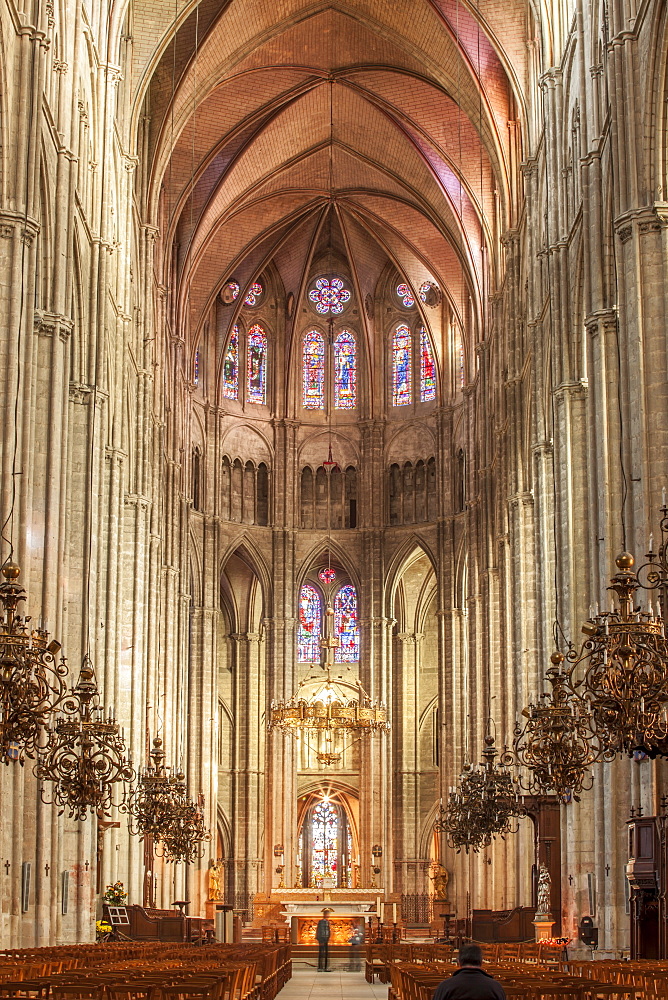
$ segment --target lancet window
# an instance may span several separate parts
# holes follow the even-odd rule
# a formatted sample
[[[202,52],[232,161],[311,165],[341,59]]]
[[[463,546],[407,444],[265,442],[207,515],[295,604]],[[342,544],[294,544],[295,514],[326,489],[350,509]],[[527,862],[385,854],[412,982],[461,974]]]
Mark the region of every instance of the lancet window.
[[[410,331],[406,324],[399,324],[395,331],[392,344],[393,382],[393,406],[409,405],[412,401],[412,339]]]
[[[325,359],[324,337],[316,330],[312,330],[305,334],[303,341],[303,406],[307,409],[324,409]]]
[[[235,400],[239,398],[239,326],[235,325],[229,339],[223,362],[223,394],[225,398],[231,399]]]
[[[359,627],[356,588],[350,584],[345,584],[337,593],[334,603],[334,616],[335,632],[339,640],[339,646],[335,649],[335,662],[354,662],[359,660]]]
[[[437,380],[435,356],[429,333],[424,327],[420,327],[415,339],[407,323],[399,323],[395,328],[391,343],[391,378],[392,402],[394,406],[404,406],[412,404],[414,400],[424,403],[435,401],[437,396]]]
[[[266,334],[260,325],[254,324],[248,332],[247,341],[247,401],[259,404],[265,404],[266,400],[267,339]]]
[[[328,395],[327,386],[331,377],[333,384],[333,408],[342,410],[353,409],[357,406],[357,384],[358,380],[357,343],[354,334],[348,329],[341,330],[334,339],[332,360],[326,350],[324,336],[317,329],[311,329],[304,335],[302,343],[302,404],[305,409],[316,410],[324,410],[327,404]]]
[[[436,397],[436,371],[434,357],[429,337],[425,329],[421,327],[420,334],[420,397],[422,402],[434,401]]]
[[[301,589],[299,599],[298,642],[298,662],[309,662],[318,663],[320,659],[320,645],[322,614],[322,601],[319,593],[311,584],[304,584]]]
[[[334,405],[336,409],[353,409],[356,405],[357,362],[355,337],[347,330],[342,330],[338,335],[334,344]]]
[[[299,866],[301,870],[301,884],[306,887],[318,888],[327,887],[350,887],[352,883],[352,836],[345,809],[339,804],[332,802],[325,797],[309,808],[305,816],[299,839]]]

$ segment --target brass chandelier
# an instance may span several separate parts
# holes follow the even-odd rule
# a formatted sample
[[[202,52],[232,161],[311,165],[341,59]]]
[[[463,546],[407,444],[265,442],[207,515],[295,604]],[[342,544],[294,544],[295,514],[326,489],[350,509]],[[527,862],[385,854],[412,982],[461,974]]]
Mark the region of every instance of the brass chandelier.
[[[67,692],[66,681],[67,669],[64,658],[56,659],[62,646],[55,640],[49,640],[48,632],[41,627],[33,628],[29,625],[31,618],[18,613],[18,604],[26,600],[26,592],[18,581],[21,569],[13,561],[6,561],[2,567],[3,581],[0,585],[0,721],[0,754],[5,764],[18,760],[22,765],[26,756],[34,758],[37,745],[51,715],[62,704]]]
[[[133,779],[134,773],[131,761],[125,758],[125,743],[115,719],[110,711],[105,719],[91,661],[85,655],[77,685],[63,704],[63,714],[47,729],[48,739],[46,745],[37,746],[38,756],[33,771],[40,782],[50,782],[52,787],[52,800],[48,799],[43,786],[39,789],[44,802],[52,801],[61,807],[61,815],[66,809],[71,819],[86,820],[88,811],[99,816],[108,814],[113,804],[112,797],[116,786]]]
[[[570,663],[568,684],[590,714],[592,732],[609,758],[619,753],[631,755],[639,749],[652,757],[665,750],[668,738],[668,651],[663,620],[654,616],[652,609],[641,611],[634,606],[634,596],[640,584],[633,569],[634,559],[630,553],[624,552],[616,558],[617,571],[608,589],[616,593],[619,608],[592,615],[581,628],[586,638],[579,652],[573,649],[566,655]]]
[[[188,801],[185,776],[180,770],[173,774],[166,764],[162,738],[156,737],[153,741],[148,764],[139,773],[137,783],[131,790],[120,808],[129,815],[129,829],[132,834],[144,837],[151,837],[162,846],[162,856],[168,861],[183,861],[189,864],[198,858],[201,843],[211,837],[205,827],[201,801],[196,804]]]
[[[171,821],[164,830],[161,840],[162,855],[167,862],[182,862],[189,864],[199,859],[202,843],[211,839],[211,835],[205,826],[203,811],[203,800],[201,796],[197,802],[184,800],[176,811]]]
[[[551,658],[551,666],[545,674],[551,688],[550,694],[543,694],[537,704],[531,704],[521,712],[526,722],[516,724],[513,745],[513,753],[506,758],[507,762],[514,760],[528,770],[530,776],[527,782],[520,781],[526,790],[539,794],[553,793],[565,801],[571,797],[578,802],[581,791],[590,789],[593,778],[589,767],[606,755],[591,728],[591,715],[586,703],[573,697],[569,687],[569,674],[563,667],[565,656],[556,651]]]
[[[459,853],[463,848],[467,854],[472,850],[476,853],[489,846],[496,837],[504,838],[507,834],[517,831],[516,819],[525,813],[519,799],[519,789],[503,761],[495,762],[498,755],[493,736],[489,735],[484,739],[483,760],[479,765],[465,764],[457,788],[451,789],[447,806],[440,808],[434,829],[446,832],[448,846]]]
[[[323,661],[321,667],[301,681],[295,694],[286,701],[273,701],[271,707],[270,729],[278,729],[304,741],[313,751],[319,763],[330,766],[340,761],[345,750],[361,739],[390,729],[386,708],[381,704],[372,702],[359,679],[334,673],[336,667],[333,659],[340,640],[334,635],[334,612],[331,601],[336,572],[329,566],[320,572],[319,577],[325,588],[326,601],[325,618],[325,634],[320,641],[320,647],[323,651]]]

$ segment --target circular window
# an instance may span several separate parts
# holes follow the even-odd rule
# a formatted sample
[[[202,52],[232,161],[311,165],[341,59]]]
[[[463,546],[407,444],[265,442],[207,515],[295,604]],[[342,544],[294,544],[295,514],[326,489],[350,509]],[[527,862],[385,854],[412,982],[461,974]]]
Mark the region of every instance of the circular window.
[[[255,282],[250,287],[244,300],[244,304],[251,307],[256,305],[259,301],[263,293],[263,287],[259,282]]]
[[[229,305],[235,301],[239,293],[239,284],[232,280],[223,287],[220,293],[220,298],[224,304]]]
[[[403,306],[407,308],[412,308],[415,304],[415,298],[411,289],[407,283],[400,283],[396,288],[396,294],[402,302]]]
[[[309,300],[314,303],[317,312],[324,316],[330,313],[337,315],[341,313],[351,297],[351,291],[344,286],[343,280],[337,277],[330,278],[318,278],[315,283],[315,287],[309,292]]]
[[[442,296],[440,289],[437,284],[427,281],[420,286],[419,295],[422,302],[429,307],[434,307],[440,304]]]

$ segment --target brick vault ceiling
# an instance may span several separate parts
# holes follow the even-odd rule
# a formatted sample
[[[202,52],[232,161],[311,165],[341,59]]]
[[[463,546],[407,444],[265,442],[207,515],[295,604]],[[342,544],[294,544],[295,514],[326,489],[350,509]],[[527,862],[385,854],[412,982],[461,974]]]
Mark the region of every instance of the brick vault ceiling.
[[[244,285],[273,261],[289,291],[301,288],[331,207],[343,247],[362,291],[370,287],[389,260],[415,285],[430,277],[439,283],[461,316],[468,295],[477,303],[482,285],[481,243],[493,249],[515,218],[513,164],[518,162],[524,45],[518,4],[504,3],[505,16],[492,19],[499,4],[483,3],[474,11],[456,0],[352,0],[319,4],[302,0],[201,0],[198,10],[181,2],[160,20],[155,4],[137,0],[132,9],[137,105],[149,126],[145,147],[150,161],[149,206],[163,234],[164,251],[175,242],[180,308],[189,303],[191,331],[198,327],[221,285],[233,276]]]

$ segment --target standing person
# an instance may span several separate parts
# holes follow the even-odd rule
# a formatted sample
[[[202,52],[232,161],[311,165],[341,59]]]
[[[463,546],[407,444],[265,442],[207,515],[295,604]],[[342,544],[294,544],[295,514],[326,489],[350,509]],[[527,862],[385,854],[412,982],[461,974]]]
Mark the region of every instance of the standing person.
[[[328,945],[330,937],[330,927],[328,915],[332,911],[325,907],[322,912],[323,916],[318,922],[316,930],[316,939],[319,945],[318,958],[318,970],[329,971],[328,966]]]
[[[458,957],[459,967],[449,979],[445,980],[438,986],[434,995],[434,1000],[506,1000],[506,995],[500,984],[481,968],[483,959],[481,947],[475,944],[467,944],[460,948]]]

